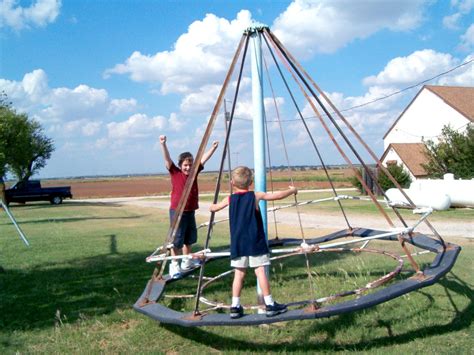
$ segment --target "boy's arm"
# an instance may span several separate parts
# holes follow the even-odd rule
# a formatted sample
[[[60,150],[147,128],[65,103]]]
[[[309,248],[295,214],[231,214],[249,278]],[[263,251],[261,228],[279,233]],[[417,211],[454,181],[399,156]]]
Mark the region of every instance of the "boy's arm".
[[[171,167],[173,163],[172,159],[171,158],[167,147],[166,142],[167,139],[165,135],[162,135],[159,137],[162,151],[166,169],[169,170]]]
[[[255,195],[258,203],[259,200],[264,200],[268,201],[277,200],[283,199],[289,196],[294,194],[295,195],[297,194],[297,190],[295,186],[290,186],[288,190],[279,191],[271,193],[266,192],[255,192]]]
[[[201,164],[204,165],[211,157],[217,148],[219,143],[218,141],[214,141],[212,144],[211,148],[206,152],[203,155],[201,160]]]
[[[215,204],[211,204],[209,208],[209,211],[212,212],[216,212],[221,210],[229,205],[229,197],[225,197],[220,203]]]

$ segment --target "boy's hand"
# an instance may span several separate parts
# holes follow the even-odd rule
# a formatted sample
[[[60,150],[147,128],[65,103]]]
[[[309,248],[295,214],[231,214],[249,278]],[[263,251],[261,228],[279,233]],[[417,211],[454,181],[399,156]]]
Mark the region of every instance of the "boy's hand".
[[[164,135],[160,135],[159,139],[161,144],[165,144],[167,139],[168,138]]]
[[[298,192],[296,187],[294,186],[289,186],[289,190],[291,190],[292,194],[296,195],[297,193]]]
[[[212,146],[212,148],[216,149],[218,147],[219,143],[218,141],[213,141]]]

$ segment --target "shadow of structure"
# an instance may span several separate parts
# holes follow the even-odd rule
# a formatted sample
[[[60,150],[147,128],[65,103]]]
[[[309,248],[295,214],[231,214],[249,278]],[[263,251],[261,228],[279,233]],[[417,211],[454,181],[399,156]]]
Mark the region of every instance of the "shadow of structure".
[[[69,322],[85,317],[108,314],[119,308],[129,308],[132,302],[141,291],[142,286],[147,280],[151,273],[150,266],[143,262],[145,256],[141,253],[118,254],[115,236],[111,235],[110,254],[97,256],[73,261],[64,266],[64,263],[58,264],[45,263],[28,270],[6,269],[0,275],[0,328],[5,332],[28,329],[42,328],[54,326],[57,314],[66,315]]]
[[[258,342],[242,340],[224,336],[224,331],[217,334],[202,328],[189,328],[166,324],[160,325],[170,331],[181,336],[220,351],[244,351],[279,352],[283,350],[288,352],[307,351],[321,352],[326,351],[363,351],[408,343],[418,339],[450,333],[464,329],[469,328],[472,323],[474,308],[473,304],[474,295],[470,286],[451,272],[438,283],[443,287],[447,295],[455,315],[447,324],[445,319],[440,319],[438,324],[430,326],[420,326],[419,328],[394,335],[390,325],[398,320],[391,321],[383,320],[378,316],[378,306],[359,312],[348,313],[332,318],[325,322],[317,320],[303,322],[314,322],[302,330],[296,337],[276,343],[266,343],[260,338]],[[371,314],[375,324],[380,327],[385,327],[388,335],[378,338],[346,343],[342,345],[337,343],[333,340],[339,332],[343,332],[360,322],[361,314]],[[428,306],[410,315],[404,314],[404,319],[417,318],[424,313],[428,312],[430,307],[436,302],[432,296],[422,291],[414,291],[419,295],[423,295],[428,301]],[[469,303],[464,309],[460,309],[453,300],[452,293],[464,296],[469,299]],[[310,337],[318,332],[324,340],[316,342]]]

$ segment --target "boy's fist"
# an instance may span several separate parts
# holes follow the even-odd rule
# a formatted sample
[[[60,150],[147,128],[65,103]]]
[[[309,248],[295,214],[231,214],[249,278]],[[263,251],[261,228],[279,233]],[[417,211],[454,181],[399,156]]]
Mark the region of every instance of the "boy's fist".
[[[165,135],[160,135],[159,139],[161,144],[162,144],[166,143],[166,139],[167,139]]]
[[[291,190],[292,194],[296,195],[297,193],[298,192],[296,187],[294,186],[289,186],[289,190]]]

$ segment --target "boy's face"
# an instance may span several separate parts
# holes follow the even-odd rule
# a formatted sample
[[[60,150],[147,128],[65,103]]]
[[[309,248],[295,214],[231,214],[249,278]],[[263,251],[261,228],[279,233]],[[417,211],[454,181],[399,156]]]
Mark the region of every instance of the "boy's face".
[[[193,164],[193,159],[187,159],[183,161],[181,165],[181,170],[185,175],[189,175],[191,169]]]

